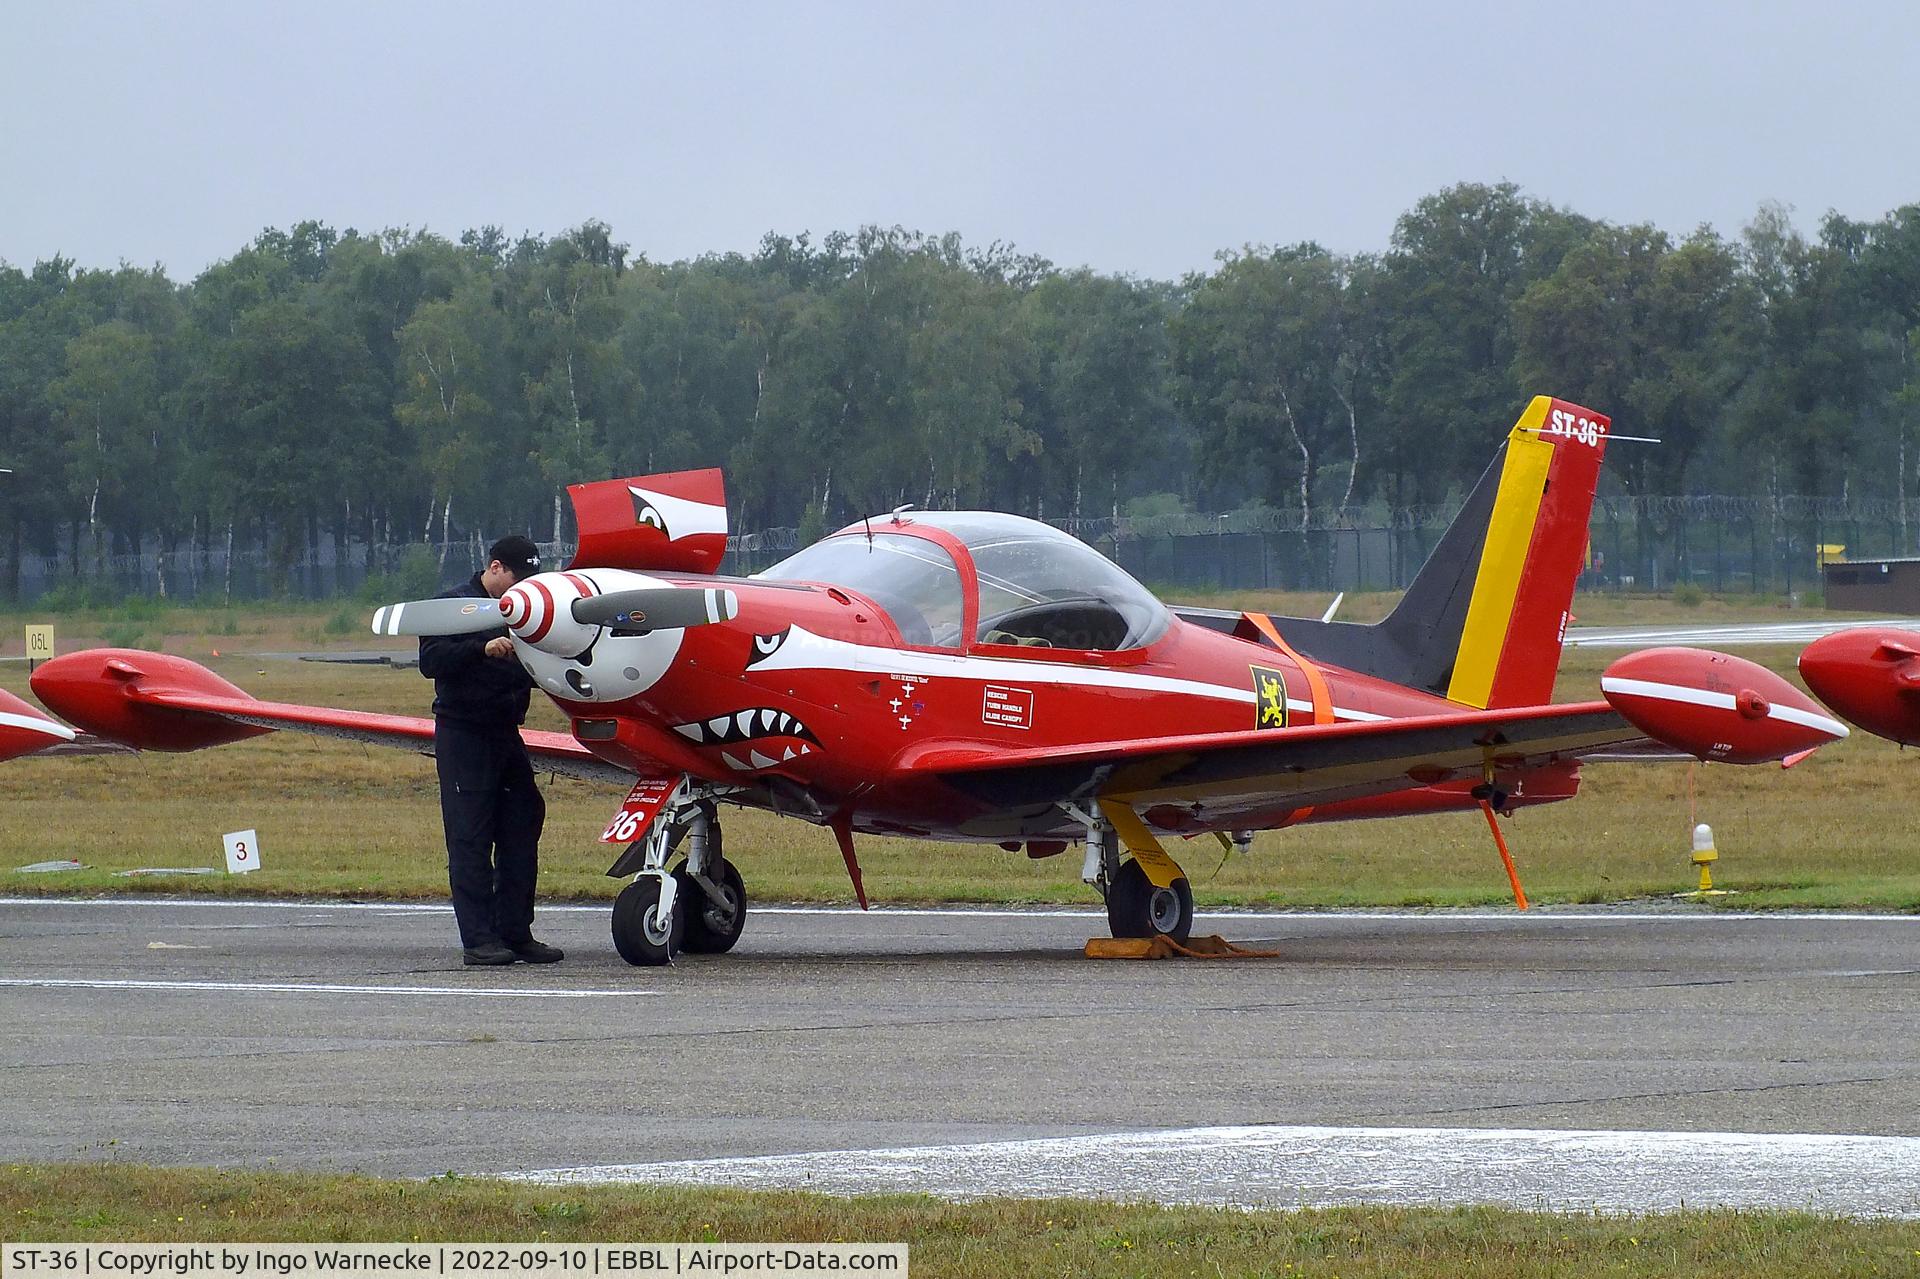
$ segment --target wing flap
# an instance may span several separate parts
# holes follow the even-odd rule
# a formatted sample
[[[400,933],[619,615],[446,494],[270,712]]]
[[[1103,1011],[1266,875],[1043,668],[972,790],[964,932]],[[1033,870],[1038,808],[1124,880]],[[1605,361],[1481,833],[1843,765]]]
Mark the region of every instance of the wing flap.
[[[1204,801],[1210,806],[1240,806],[1257,800],[1304,807],[1481,775],[1488,761],[1505,770],[1613,750],[1646,740],[1644,734],[1603,701],[1263,730],[986,753],[976,748],[930,746],[902,762],[912,772],[939,777],[957,789],[997,805],[1035,804],[1067,799],[1122,798],[1138,805]]]

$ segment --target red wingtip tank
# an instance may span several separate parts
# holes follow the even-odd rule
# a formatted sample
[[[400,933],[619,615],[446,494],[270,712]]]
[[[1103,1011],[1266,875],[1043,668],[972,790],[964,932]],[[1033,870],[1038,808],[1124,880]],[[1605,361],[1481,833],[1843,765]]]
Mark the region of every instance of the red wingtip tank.
[[[1641,650],[1613,662],[1602,675],[1602,689],[1607,701],[1631,723],[1656,740],[1709,761],[1747,764],[1787,760],[1847,736],[1849,730],[1781,676],[1747,659],[1692,648],[1670,647]]]
[[[56,744],[73,740],[76,735],[72,730],[48,717],[18,697],[4,690],[0,690],[0,762],[33,753]]]
[[[38,698],[71,722],[101,737],[143,750],[182,752],[229,743],[273,731],[268,728],[236,724],[211,717],[185,714],[154,702],[172,692],[188,692],[252,700],[250,695],[197,663],[172,655],[129,649],[94,649],[65,654],[41,664],[31,676],[30,685]]]
[[[1843,630],[1810,643],[1798,660],[1798,669],[1809,687],[1835,712],[1866,731],[1904,745],[1920,743],[1920,633],[1889,628],[1871,627]]]

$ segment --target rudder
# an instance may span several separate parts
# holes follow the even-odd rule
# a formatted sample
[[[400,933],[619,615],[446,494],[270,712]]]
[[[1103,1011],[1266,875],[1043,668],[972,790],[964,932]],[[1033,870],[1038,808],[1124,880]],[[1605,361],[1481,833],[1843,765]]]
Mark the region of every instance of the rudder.
[[[1290,644],[1312,658],[1480,708],[1546,703],[1550,699],[1573,592],[1584,560],[1591,510],[1610,424],[1608,417],[1551,396],[1536,396],[1528,405],[1391,614],[1377,624],[1362,624],[1276,616],[1268,618]],[[1182,609],[1181,616],[1257,640],[1260,629],[1234,614]]]
[[[1591,511],[1611,420],[1591,410],[1547,396],[1535,396],[1510,433],[1446,693],[1450,700],[1481,708],[1541,704],[1551,697],[1575,586],[1584,561]]]

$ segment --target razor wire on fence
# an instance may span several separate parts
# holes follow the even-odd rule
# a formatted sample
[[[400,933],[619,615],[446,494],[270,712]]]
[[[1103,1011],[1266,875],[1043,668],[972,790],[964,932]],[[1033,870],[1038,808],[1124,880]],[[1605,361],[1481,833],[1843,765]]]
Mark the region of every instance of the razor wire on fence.
[[[1917,552],[1905,504],[1883,499],[1698,495],[1598,497],[1592,513],[1582,586],[1591,590],[1667,591],[1683,583],[1708,591],[1798,595],[1817,589],[1822,558],[1899,558]],[[1048,521],[1099,549],[1136,577],[1163,591],[1283,590],[1348,591],[1403,589],[1459,510],[1458,504],[1391,507],[1376,503],[1339,508],[1260,508],[1222,513],[1100,517]],[[487,540],[476,532],[451,542],[366,543],[325,538],[289,557],[263,544],[186,543],[129,554],[93,554],[83,548],[59,556],[28,552],[9,562],[5,585],[16,602],[98,604],[139,595],[215,603],[291,596],[317,599],[354,596],[375,603],[430,594],[483,568]],[[742,575],[762,571],[801,547],[797,528],[774,527],[729,536],[722,571]],[[546,563],[565,564],[575,551],[572,542],[545,542],[539,548]]]

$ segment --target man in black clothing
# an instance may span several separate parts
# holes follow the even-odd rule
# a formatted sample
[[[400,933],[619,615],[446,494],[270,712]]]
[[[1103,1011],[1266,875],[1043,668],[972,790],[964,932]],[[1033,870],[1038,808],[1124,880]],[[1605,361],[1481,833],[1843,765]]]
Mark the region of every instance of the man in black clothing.
[[[516,657],[506,628],[479,634],[421,638],[419,664],[421,674],[435,681],[435,751],[448,856],[449,882],[466,965],[548,963],[563,959],[563,952],[531,937],[539,840],[545,808],[519,730],[527,712],[533,681]],[[505,536],[490,548],[487,568],[438,598],[498,598],[518,581],[539,571],[538,550],[528,538]]]

